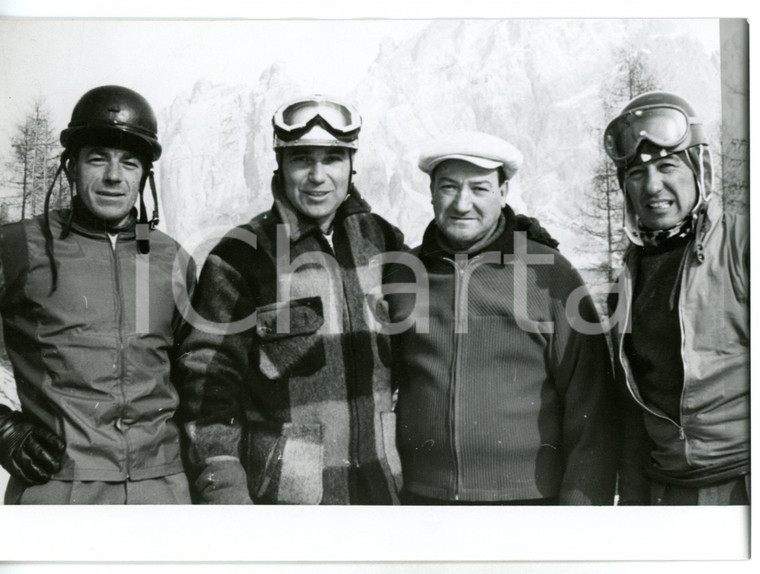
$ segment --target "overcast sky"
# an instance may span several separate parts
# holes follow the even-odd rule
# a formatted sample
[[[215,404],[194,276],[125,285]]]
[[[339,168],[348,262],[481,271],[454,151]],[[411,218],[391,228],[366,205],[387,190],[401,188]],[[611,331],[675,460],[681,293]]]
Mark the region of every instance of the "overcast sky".
[[[180,94],[190,89],[200,79],[227,84],[255,84],[261,73],[275,62],[283,62],[307,91],[341,95],[351,90],[364,75],[376,56],[382,41],[399,43],[412,36],[429,23],[423,20],[316,21],[312,20],[260,21],[0,20],[0,75],[3,87],[0,102],[0,157],[8,155],[10,138],[36,98],[44,97],[49,106],[54,126],[61,130],[68,122],[71,110],[80,96],[92,87],[105,84],[126,85],[143,94],[159,113]],[[697,36],[709,45],[717,46],[717,26],[705,19],[703,29]]]
[[[0,20],[0,78],[4,78],[0,110],[0,155],[8,155],[10,138],[36,98],[44,96],[49,105],[54,125],[63,129],[77,100],[89,88],[105,84],[126,85],[143,94],[158,112],[170,105],[176,96],[189,89],[200,79],[227,84],[255,84],[262,71],[276,62],[283,62],[301,82],[306,90],[339,95],[349,91],[364,75],[376,56],[382,40],[400,42],[425,27],[424,21],[374,21],[348,22],[282,21],[85,21],[38,21]]]

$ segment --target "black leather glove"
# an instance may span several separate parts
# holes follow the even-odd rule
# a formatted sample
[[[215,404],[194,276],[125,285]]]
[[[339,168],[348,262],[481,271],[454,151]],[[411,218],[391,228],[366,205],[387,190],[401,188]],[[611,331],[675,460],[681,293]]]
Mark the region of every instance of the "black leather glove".
[[[558,250],[559,242],[552,237],[546,229],[542,227],[539,221],[535,218],[520,214],[516,214],[516,231],[525,231],[529,239],[536,241],[556,250]]]
[[[13,476],[29,484],[42,484],[48,481],[53,474],[58,471],[65,448],[65,444],[61,438],[47,429],[31,417],[19,411],[14,411],[4,405],[0,405],[0,464]]]

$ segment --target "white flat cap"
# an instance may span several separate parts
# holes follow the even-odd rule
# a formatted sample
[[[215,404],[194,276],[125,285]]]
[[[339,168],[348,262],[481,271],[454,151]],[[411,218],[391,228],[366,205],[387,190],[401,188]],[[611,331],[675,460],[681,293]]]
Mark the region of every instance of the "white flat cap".
[[[511,179],[522,164],[523,156],[519,150],[504,140],[495,136],[480,132],[470,131],[446,135],[432,142],[423,148],[419,158],[418,165],[423,172],[431,175],[436,166],[445,160],[456,159],[465,161],[486,169],[503,168],[507,179]]]

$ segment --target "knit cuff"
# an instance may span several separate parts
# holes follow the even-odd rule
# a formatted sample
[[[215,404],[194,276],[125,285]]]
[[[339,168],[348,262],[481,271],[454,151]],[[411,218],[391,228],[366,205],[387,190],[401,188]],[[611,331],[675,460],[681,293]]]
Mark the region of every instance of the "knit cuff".
[[[185,426],[192,445],[193,457],[198,461],[204,461],[211,457],[226,456],[239,458],[241,427],[222,424],[198,425],[190,423]]]

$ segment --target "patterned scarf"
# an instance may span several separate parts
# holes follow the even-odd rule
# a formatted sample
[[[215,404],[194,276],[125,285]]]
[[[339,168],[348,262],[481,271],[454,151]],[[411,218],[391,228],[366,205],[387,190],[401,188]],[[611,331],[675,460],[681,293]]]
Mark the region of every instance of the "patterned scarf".
[[[639,223],[640,231],[640,236],[643,242],[646,247],[658,247],[668,240],[675,237],[681,238],[685,238],[693,235],[695,230],[694,217],[688,216],[676,225],[668,229],[660,230],[648,230]]]

